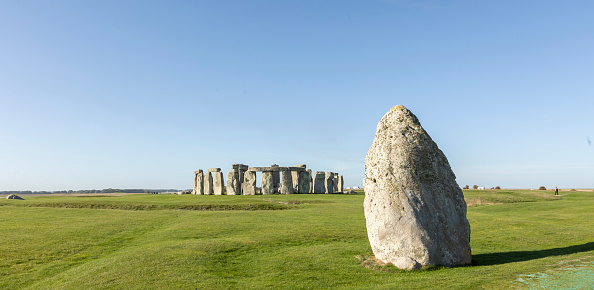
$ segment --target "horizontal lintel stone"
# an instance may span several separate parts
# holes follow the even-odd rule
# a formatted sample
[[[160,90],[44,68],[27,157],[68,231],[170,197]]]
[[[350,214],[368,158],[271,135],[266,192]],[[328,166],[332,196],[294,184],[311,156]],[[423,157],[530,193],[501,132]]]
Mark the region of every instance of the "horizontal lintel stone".
[[[305,171],[305,168],[299,167],[279,167],[275,166],[273,167],[252,167],[248,168],[248,171],[263,172],[273,172],[292,171]]]

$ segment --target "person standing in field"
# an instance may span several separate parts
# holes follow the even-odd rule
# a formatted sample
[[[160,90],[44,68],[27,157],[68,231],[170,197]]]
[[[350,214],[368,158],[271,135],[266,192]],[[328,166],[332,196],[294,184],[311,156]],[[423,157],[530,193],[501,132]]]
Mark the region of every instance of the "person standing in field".
[[[558,195],[558,189],[559,188],[555,187],[555,194],[553,195]]]

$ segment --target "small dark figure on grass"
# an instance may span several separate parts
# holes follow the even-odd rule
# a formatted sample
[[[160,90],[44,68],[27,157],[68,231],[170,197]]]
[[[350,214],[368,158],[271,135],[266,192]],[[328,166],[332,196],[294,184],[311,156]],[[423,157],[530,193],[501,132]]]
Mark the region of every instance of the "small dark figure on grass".
[[[558,195],[558,189],[559,188],[555,187],[555,194],[553,195]]]

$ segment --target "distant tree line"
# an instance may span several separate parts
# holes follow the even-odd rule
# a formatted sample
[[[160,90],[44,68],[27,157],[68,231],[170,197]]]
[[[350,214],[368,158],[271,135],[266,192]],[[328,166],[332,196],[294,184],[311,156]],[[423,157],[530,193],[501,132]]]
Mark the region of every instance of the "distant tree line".
[[[0,195],[18,194],[16,195],[23,194],[61,194],[65,193],[72,194],[76,194],[99,193],[113,193],[117,192],[126,193],[147,193],[152,192],[150,193],[157,192],[177,192],[177,189],[115,189],[110,188],[98,190],[94,189],[88,190],[72,190],[50,191],[0,191]]]

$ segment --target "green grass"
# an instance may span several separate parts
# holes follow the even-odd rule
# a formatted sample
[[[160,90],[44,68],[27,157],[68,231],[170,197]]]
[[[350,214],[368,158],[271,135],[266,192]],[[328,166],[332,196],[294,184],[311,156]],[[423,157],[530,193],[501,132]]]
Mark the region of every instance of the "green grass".
[[[370,289],[419,288],[484,288],[537,287],[542,280],[561,281],[554,276],[567,273],[563,267],[580,267],[594,260],[594,193],[572,192],[560,197],[553,197],[552,192],[469,190],[464,192],[469,203],[468,218],[471,224],[471,242],[474,265],[455,268],[436,267],[421,271],[403,271],[390,267],[363,267],[372,250],[368,243],[362,206],[364,195],[215,196],[173,195],[138,195],[94,197],[23,197],[27,200],[0,200],[0,289],[32,288],[39,289],[165,288],[206,289],[261,288],[345,288]],[[546,278],[540,278],[539,273],[547,273]]]

